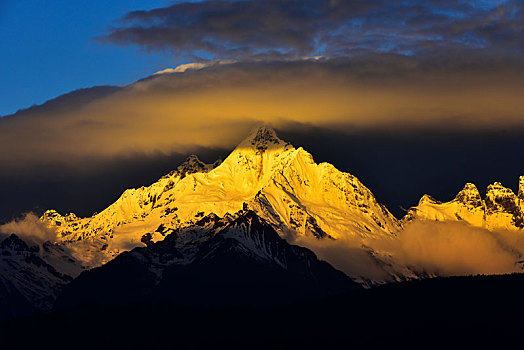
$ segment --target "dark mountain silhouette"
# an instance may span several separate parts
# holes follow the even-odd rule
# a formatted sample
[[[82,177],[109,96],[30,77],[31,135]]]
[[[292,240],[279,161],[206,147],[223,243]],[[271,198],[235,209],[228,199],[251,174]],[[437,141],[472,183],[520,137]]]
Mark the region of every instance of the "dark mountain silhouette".
[[[166,304],[156,305],[139,303],[125,306],[97,306],[81,307],[22,320],[14,320],[0,325],[0,337],[3,345],[15,344],[18,348],[51,347],[55,349],[64,348],[135,348],[161,349],[176,348],[250,348],[323,349],[352,347],[389,349],[398,348],[451,348],[509,348],[521,344],[524,284],[524,274],[438,278],[391,284],[366,290],[356,291],[322,300],[278,307],[186,307]],[[31,329],[31,337],[26,336]]]
[[[103,266],[83,273],[65,288],[56,305],[60,309],[81,305],[124,305],[135,303],[211,306],[252,306],[275,305],[320,298],[363,288],[348,277],[325,262],[318,260],[313,252],[305,248],[291,245],[281,238],[273,228],[251,211],[243,211],[237,215],[222,219],[211,213],[192,226],[174,231],[162,241],[124,253]]]

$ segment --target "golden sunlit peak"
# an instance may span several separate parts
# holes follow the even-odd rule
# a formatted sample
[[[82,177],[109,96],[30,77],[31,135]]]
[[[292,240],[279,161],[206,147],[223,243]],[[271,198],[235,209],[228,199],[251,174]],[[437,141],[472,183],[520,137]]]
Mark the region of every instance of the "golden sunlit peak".
[[[263,123],[259,123],[253,128],[251,130],[247,137],[237,146],[237,149],[255,149],[260,152],[263,152],[269,149],[281,148],[289,144],[279,138],[273,128]]]

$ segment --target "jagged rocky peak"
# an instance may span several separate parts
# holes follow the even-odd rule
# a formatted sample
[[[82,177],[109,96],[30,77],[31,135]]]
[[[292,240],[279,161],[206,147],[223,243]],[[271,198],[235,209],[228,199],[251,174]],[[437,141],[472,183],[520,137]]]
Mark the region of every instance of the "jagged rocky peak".
[[[420,206],[427,203],[438,204],[442,203],[431,196],[427,194],[424,194],[419,201],[418,205]]]
[[[210,213],[195,223],[195,226],[203,227],[206,226],[215,229],[226,225],[237,226],[243,226],[247,227],[253,225],[269,225],[266,221],[259,217],[255,211],[249,209],[246,204],[243,209],[234,214],[230,214],[226,213],[225,217],[220,217],[214,213]]]
[[[474,184],[470,183],[466,183],[463,189],[456,195],[455,201],[475,207],[480,207],[483,203],[479,192],[477,188]]]
[[[517,197],[511,189],[505,187],[499,182],[495,182],[495,183],[487,187],[486,200],[485,199],[486,206],[486,210],[487,214],[498,212],[516,213],[518,208],[517,207]]]
[[[198,156],[193,154],[188,157],[187,160],[177,167],[178,172],[185,175],[198,172],[208,172],[217,166],[222,162],[219,160],[211,164],[205,163],[198,158]]]
[[[13,233],[10,235],[0,243],[0,248],[2,249],[6,249],[19,252],[24,251],[29,251],[29,246],[20,238],[15,234]]]
[[[478,190],[473,184],[467,183],[452,201],[443,203],[432,201],[426,196],[421,199],[418,206],[410,209],[402,221],[405,222],[415,219],[446,221],[464,221],[476,227],[483,227],[491,230],[500,229],[511,230],[524,228],[524,208],[523,204],[520,200],[520,196],[524,196],[524,177],[520,177],[519,182],[519,197],[510,189],[505,187],[499,182],[489,185],[484,200],[482,199]]]
[[[217,226],[220,221],[223,219],[214,213],[210,213],[199,220],[194,224],[197,226],[201,226],[201,227],[205,226],[209,226],[213,227]]]
[[[187,159],[173,171],[163,177],[179,176],[182,178],[190,174],[197,173],[205,173],[210,171],[220,165],[222,161],[220,159],[210,164],[205,163],[199,159],[197,155],[191,154],[193,155],[189,155]]]
[[[237,147],[237,149],[254,149],[261,153],[262,153],[269,149],[275,149],[284,147],[290,144],[280,139],[272,128],[265,125],[259,125],[253,129],[250,133]]]
[[[236,218],[232,221],[233,225],[260,225],[265,224],[263,225],[268,225],[265,221],[256,214],[256,212],[245,207],[244,209],[240,211],[235,214]]]
[[[43,215],[42,218],[49,220],[52,220],[59,219],[63,218],[62,215],[55,210],[53,209],[49,209],[51,210],[46,210]]]
[[[60,226],[66,224],[66,223],[76,221],[78,218],[76,214],[72,213],[66,214],[67,215],[62,215],[58,212],[55,210],[52,209],[45,211],[41,218],[41,221],[51,223],[55,226]]]

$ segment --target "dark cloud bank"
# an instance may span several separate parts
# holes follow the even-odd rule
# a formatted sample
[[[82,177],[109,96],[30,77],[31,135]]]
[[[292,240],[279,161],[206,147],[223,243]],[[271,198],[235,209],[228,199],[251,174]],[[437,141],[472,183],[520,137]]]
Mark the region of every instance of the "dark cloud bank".
[[[200,153],[207,162],[226,155],[255,123],[262,121],[274,126],[283,138],[310,151],[317,161],[327,161],[359,177],[398,217],[404,207],[413,206],[424,192],[443,200],[450,200],[466,182],[475,182],[481,188],[496,180],[515,190],[518,175],[524,174],[524,46],[522,2],[515,1],[402,1],[324,1],[208,1],[176,4],[159,10],[129,12],[101,41],[140,45],[149,50],[164,50],[183,58],[204,60],[206,68],[156,75],[124,87],[100,87],[78,91],[33,108],[0,119],[0,217],[7,220],[25,210],[54,208],[86,215],[102,210],[126,188],[146,185],[176,167],[188,153]]]
[[[415,54],[433,52],[442,48],[489,48],[494,51],[507,52],[522,51],[523,41],[522,3],[518,0],[512,1],[444,1],[430,0],[414,1],[358,0],[272,0],[224,1],[185,2],[149,11],[135,11],[128,14],[102,40],[122,44],[137,44],[152,50],[170,50],[179,55],[189,57],[198,55],[235,58],[258,55],[267,56],[346,55],[363,50],[407,54]]]

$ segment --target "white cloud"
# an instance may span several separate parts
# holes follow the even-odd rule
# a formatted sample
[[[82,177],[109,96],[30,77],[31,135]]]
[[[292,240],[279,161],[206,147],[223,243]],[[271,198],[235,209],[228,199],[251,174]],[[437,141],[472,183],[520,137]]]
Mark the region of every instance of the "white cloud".
[[[515,232],[503,231],[492,232],[485,229],[475,227],[459,222],[441,222],[426,221],[410,223],[399,233],[398,239],[392,240],[369,240],[367,243],[373,246],[378,250],[392,255],[395,260],[402,264],[413,267],[417,270],[442,276],[510,273],[523,271],[517,265],[520,255],[517,249],[521,251],[524,246],[522,238],[518,243],[515,239]],[[508,245],[510,241],[514,244],[513,249]]]
[[[49,228],[42,222],[39,219],[34,213],[27,213],[23,218],[12,221],[2,225],[0,225],[0,233],[8,235],[14,233],[25,241],[30,244],[39,244],[48,241],[55,242],[57,237],[57,232],[54,230]]]

